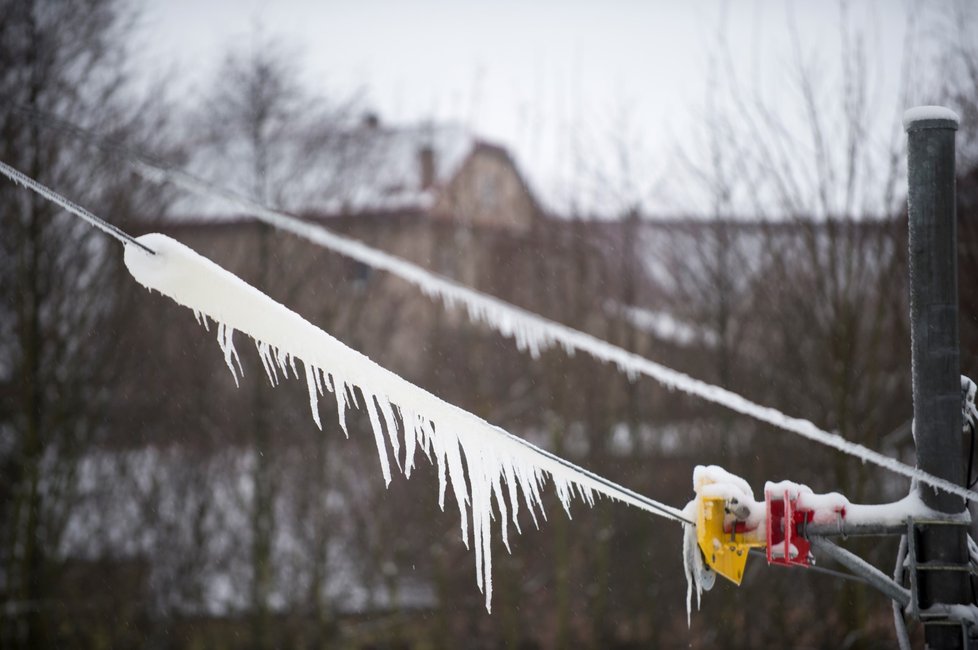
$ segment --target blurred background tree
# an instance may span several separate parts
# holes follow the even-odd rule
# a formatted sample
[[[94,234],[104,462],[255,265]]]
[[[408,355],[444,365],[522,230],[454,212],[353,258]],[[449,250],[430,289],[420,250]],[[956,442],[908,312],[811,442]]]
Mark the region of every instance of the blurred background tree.
[[[62,643],[60,587],[66,560],[60,552],[69,516],[78,505],[77,487],[82,459],[105,432],[101,419],[114,400],[105,390],[125,360],[116,357],[112,334],[117,328],[121,260],[111,242],[43,200],[5,184],[0,189],[0,293],[0,567],[0,590],[5,606],[0,622],[0,643],[6,647],[51,647]],[[164,191],[137,183],[121,163],[103,163],[75,138],[41,128],[28,112],[52,113],[143,149],[156,150],[166,142],[162,106],[143,101],[130,90],[131,75],[127,67],[127,39],[136,16],[119,2],[97,0],[76,5],[44,2],[3,1],[0,31],[0,159],[123,226],[136,214],[157,215],[168,198]]]
[[[383,486],[365,416],[350,413],[351,440],[337,442],[336,407],[322,404],[323,433],[309,421],[305,388],[290,380],[272,391],[255,356],[242,353],[246,373],[237,391],[217,351],[188,315],[132,285],[111,242],[23,190],[0,184],[0,628],[2,647],[587,647],[620,648],[718,644],[733,648],[783,644],[817,614],[827,624],[808,629],[803,642],[813,647],[892,645],[887,603],[859,586],[810,575],[783,574],[753,562],[740,590],[720,584],[686,630],[678,528],[609,502],[576,508],[568,521],[553,498],[539,531],[527,520],[510,556],[495,539],[497,592],[493,615],[486,614],[449,502],[439,513],[435,478],[423,463],[409,482]],[[803,31],[788,23],[799,46],[787,77],[798,101],[787,109],[739,79],[720,23],[700,139],[676,155],[684,163],[650,179],[627,105],[608,117],[611,160],[588,154],[600,148],[582,136],[575,149],[580,186],[614,208],[614,220],[538,211],[523,231],[478,222],[478,210],[427,219],[393,210],[326,224],[550,317],[911,462],[910,405],[900,110],[912,102],[909,65],[899,98],[874,99],[867,36],[851,29],[843,2],[836,65],[802,48]],[[198,103],[173,108],[140,93],[126,61],[137,16],[126,3],[93,0],[80,7],[46,1],[0,4],[0,158],[136,234],[155,227],[186,241],[343,340],[441,396],[629,487],[679,506],[689,498],[694,465],[721,463],[759,488],[766,479],[793,478],[867,502],[895,499],[906,486],[903,481],[584,358],[552,349],[534,360],[494,333],[420,296],[414,289],[238,215],[139,182],[119,158],[104,157],[63,131],[42,126],[36,116],[50,114],[177,163],[255,200],[314,219],[354,200],[399,133],[368,112],[362,97],[317,94],[283,41],[258,34],[230,51]],[[946,101],[966,116],[975,114],[974,51],[964,13],[948,25]],[[973,311],[975,171],[971,130],[961,133],[962,306]],[[649,218],[641,202],[676,175],[707,205],[700,219]],[[963,369],[975,373],[976,321],[962,325]],[[424,181],[425,147],[408,151],[405,178]],[[476,196],[491,204],[504,195],[499,179],[486,172]],[[894,119],[891,139],[880,143],[869,124],[881,113]],[[427,125],[404,146],[431,145],[438,125]],[[859,549],[883,567],[892,561],[893,548]]]

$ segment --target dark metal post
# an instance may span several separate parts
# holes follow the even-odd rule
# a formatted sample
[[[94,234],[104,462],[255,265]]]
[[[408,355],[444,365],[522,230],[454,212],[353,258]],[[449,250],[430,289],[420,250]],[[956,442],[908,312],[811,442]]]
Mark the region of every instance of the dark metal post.
[[[921,107],[907,111],[903,121],[908,134],[910,297],[914,424],[914,435],[920,469],[958,484],[964,482],[958,331],[956,226],[955,211],[955,136],[958,117],[950,110],[936,107]],[[924,626],[927,648],[963,648],[962,626],[943,617],[928,617],[926,609],[938,604],[970,603],[967,567],[968,559],[965,527],[956,524],[922,527],[917,531],[919,603]],[[918,488],[925,505],[944,513],[958,513],[967,508],[963,498],[923,486]]]

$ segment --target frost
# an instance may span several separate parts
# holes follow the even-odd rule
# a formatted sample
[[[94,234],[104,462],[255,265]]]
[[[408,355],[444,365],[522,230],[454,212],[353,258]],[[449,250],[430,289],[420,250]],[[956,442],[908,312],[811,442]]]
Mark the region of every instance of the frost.
[[[137,240],[157,253],[151,256],[134,246],[126,246],[125,263],[135,279],[148,289],[158,291],[195,312],[198,320],[210,318],[217,323],[217,338],[235,382],[242,369],[233,340],[236,330],[253,338],[269,381],[276,385],[279,373],[297,376],[296,360],[303,362],[313,418],[319,426],[318,399],[327,389],[335,395],[339,424],[346,433],[345,411],[354,404],[353,389],[360,389],[371,425],[385,482],[391,482],[390,453],[399,469],[409,476],[419,449],[438,467],[439,504],[443,509],[449,484],[459,510],[461,537],[468,548],[470,523],[477,579],[489,609],[492,595],[490,539],[495,506],[504,542],[508,549],[509,520],[519,532],[519,512],[521,499],[535,524],[542,512],[542,491],[548,476],[565,511],[569,514],[571,501],[576,497],[592,505],[598,493],[655,514],[684,522],[682,511],[641,496],[576,466],[442,400],[385,369],[186,246],[161,234],[148,234]]]
[[[732,391],[704,382],[594,337],[455,282],[402,259],[281,212],[272,210],[229,191],[218,188],[183,172],[162,169],[138,162],[136,171],[155,183],[164,179],[196,194],[224,199],[271,225],[376,269],[386,271],[420,288],[426,295],[441,299],[447,307],[463,306],[471,320],[484,323],[501,334],[514,340],[519,348],[536,357],[543,351],[558,345],[568,353],[583,352],[601,361],[611,363],[632,380],[641,374],[671,389],[679,390],[849,455],[972,501],[978,501],[978,493],[937,477],[820,428],[808,420],[789,416],[773,408],[761,406]]]

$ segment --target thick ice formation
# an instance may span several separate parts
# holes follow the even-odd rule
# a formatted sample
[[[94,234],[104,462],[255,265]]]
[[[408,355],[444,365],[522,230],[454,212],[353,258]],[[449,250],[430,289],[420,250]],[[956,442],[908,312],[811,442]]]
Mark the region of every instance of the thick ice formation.
[[[542,516],[541,491],[548,475],[566,512],[575,496],[591,504],[598,493],[659,515],[681,520],[681,511],[640,496],[553,455],[461,409],[447,403],[385,369],[181,243],[159,233],[140,236],[139,241],[157,253],[152,256],[133,246],[126,246],[125,262],[136,281],[193,310],[199,321],[206,324],[208,318],[217,323],[217,338],[234,379],[242,369],[232,337],[237,330],[253,338],[270,381],[277,383],[279,374],[300,378],[295,360],[303,362],[313,418],[321,428],[317,400],[329,390],[337,403],[339,423],[346,432],[345,411],[355,404],[354,387],[361,391],[372,428],[385,481],[391,482],[388,443],[398,466],[409,476],[420,448],[438,468],[440,505],[443,509],[448,484],[458,505],[463,542],[468,546],[470,516],[478,583],[489,609],[492,594],[490,540],[494,501],[500,516],[503,542],[508,546],[508,519],[519,530],[518,517],[521,499],[536,524],[538,511]]]
[[[199,195],[224,199],[271,225],[376,269],[386,271],[418,287],[427,295],[441,299],[448,307],[463,306],[471,320],[484,323],[501,334],[514,340],[520,349],[527,350],[535,357],[545,350],[559,345],[568,353],[583,352],[601,361],[611,363],[630,378],[644,375],[671,389],[676,389],[853,456],[867,462],[977,502],[978,493],[905,464],[895,459],[848,440],[837,434],[824,430],[807,420],[789,416],[775,409],[759,405],[734,392],[696,379],[590,335],[550,320],[438,275],[398,257],[278,211],[272,210],[229,191],[223,190],[182,172],[163,169],[139,162],[135,170],[153,182],[168,181]]]

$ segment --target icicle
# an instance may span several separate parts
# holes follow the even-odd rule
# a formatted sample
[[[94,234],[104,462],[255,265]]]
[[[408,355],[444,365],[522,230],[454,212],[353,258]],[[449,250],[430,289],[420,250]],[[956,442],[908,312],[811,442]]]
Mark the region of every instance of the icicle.
[[[400,446],[396,419],[390,402],[385,396],[376,396],[384,421],[393,452],[395,462],[399,469],[402,469],[400,458]]]
[[[472,504],[473,509],[482,506],[481,502],[470,500],[471,489],[467,489],[461,454],[462,448],[457,437],[446,436],[445,455],[448,471],[461,520],[460,526],[462,540],[468,548],[468,518],[466,513],[468,505]],[[439,437],[433,434],[435,440]]]
[[[506,463],[501,462],[499,458],[493,458],[491,463],[486,463],[486,470],[490,477],[491,481],[492,492],[495,498],[500,514],[500,521],[502,541],[508,552],[512,553],[509,542],[508,528],[509,522],[507,508],[501,484],[501,476],[505,475],[505,471],[501,472],[489,470],[491,466],[493,469],[505,467]]]
[[[516,478],[513,463],[511,462],[502,463],[505,480],[507,486],[512,515],[512,521],[517,533],[522,533],[518,518],[519,508],[519,499],[518,494],[519,484]]]
[[[269,347],[266,343],[256,340],[255,342],[263,367],[270,382],[273,387],[278,385],[277,376],[271,362],[271,358],[269,352]]]
[[[428,420],[424,420],[419,426],[424,443],[423,444],[423,449],[429,462],[433,462],[433,449],[431,440],[434,435],[434,425],[432,421]]]
[[[234,329],[229,327],[224,323],[220,321],[217,331],[217,340],[223,352],[225,362],[231,373],[237,387],[239,387],[238,375],[235,370],[234,363],[235,361],[243,377],[243,370],[241,367],[241,363],[233,343],[233,337]]]
[[[446,452],[440,448],[439,443],[433,440],[432,444],[435,448],[435,456],[437,468],[438,488],[438,503],[440,510],[444,512],[445,506],[445,499],[447,484],[447,462],[445,458]],[[466,519],[464,511],[463,512],[462,522]],[[467,536],[463,534],[463,540]]]
[[[378,409],[374,395],[364,392],[364,398],[369,419],[375,440],[385,485],[389,486],[392,480],[390,467],[381,424],[379,420]]]
[[[405,443],[405,458],[403,468],[406,478],[410,478],[414,462],[415,451],[417,442],[417,430],[418,426],[417,417],[413,410],[407,407],[401,407],[401,413]]]
[[[316,369],[308,364],[305,367],[306,381],[309,394],[310,406],[314,421],[318,428],[322,431],[322,426],[319,415],[317,385],[318,381],[316,377]]]
[[[317,396],[325,396],[322,373],[318,368],[313,367],[312,371],[317,393]],[[292,357],[294,363],[295,357]]]
[[[684,524],[683,557],[683,563],[684,573],[687,583],[686,599],[687,621],[687,626],[691,628],[692,596],[694,585],[694,569],[692,565],[694,561],[691,550],[692,546],[696,544],[694,527]]]
[[[525,503],[533,521],[535,528],[539,530],[539,525],[534,504],[542,502],[536,491],[536,485],[534,479],[524,466],[519,465],[514,468],[524,497]]]
[[[696,609],[700,610],[704,588],[701,578],[704,572],[704,568],[697,542],[695,525],[683,524],[684,533],[683,546],[684,573],[687,581],[686,605],[687,611],[687,626],[691,626],[692,597],[694,590],[696,594]]]
[[[279,367],[282,371],[283,377],[287,379],[289,375],[288,372],[289,367],[288,360],[288,353],[281,348],[275,348],[275,358]],[[298,379],[298,373],[294,376]]]
[[[349,438],[349,433],[346,421],[346,410],[347,406],[346,393],[347,390],[345,381],[337,379],[335,374],[331,374],[330,379],[333,385],[333,391],[337,408],[338,416],[338,420],[346,438]]]

